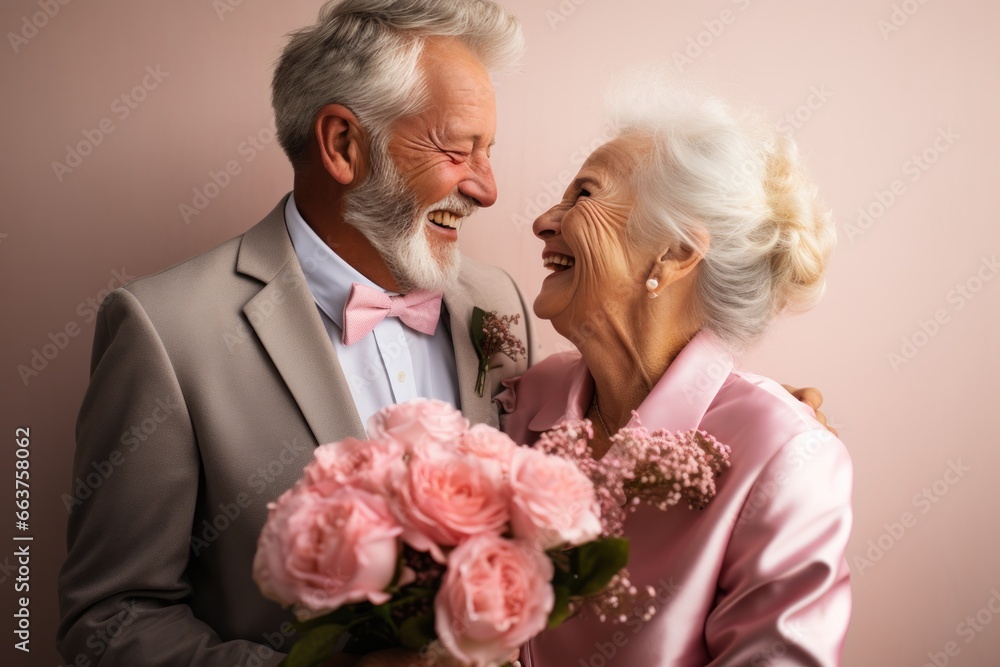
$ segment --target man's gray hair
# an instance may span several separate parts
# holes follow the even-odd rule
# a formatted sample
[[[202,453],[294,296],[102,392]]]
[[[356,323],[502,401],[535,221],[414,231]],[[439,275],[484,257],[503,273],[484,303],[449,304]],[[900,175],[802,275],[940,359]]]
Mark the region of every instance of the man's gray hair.
[[[272,82],[272,98],[279,141],[294,166],[302,162],[314,137],[313,126],[316,114],[325,105],[335,103],[350,108],[377,144],[385,144],[389,125],[398,118],[421,111],[427,100],[419,59],[427,37],[453,37],[469,47],[488,71],[513,68],[523,51],[523,37],[518,19],[506,9],[488,0],[331,0],[322,7],[317,23],[293,33],[277,65]]]
[[[662,70],[646,69],[621,77],[608,95],[617,135],[636,133],[650,138],[651,149],[635,170],[636,204],[628,223],[632,241],[650,249],[682,244],[704,254],[698,269],[695,292],[703,327],[715,332],[732,350],[739,352],[767,331],[774,316],[786,310],[802,310],[814,304],[823,293],[826,264],[837,238],[829,213],[817,199],[817,189],[798,158],[796,143],[757,112],[737,109]]]

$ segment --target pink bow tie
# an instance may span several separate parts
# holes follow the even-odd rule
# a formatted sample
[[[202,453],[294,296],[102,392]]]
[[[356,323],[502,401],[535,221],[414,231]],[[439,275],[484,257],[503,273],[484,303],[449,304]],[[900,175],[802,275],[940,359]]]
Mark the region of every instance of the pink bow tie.
[[[343,341],[345,345],[351,345],[370,333],[385,317],[397,317],[407,326],[417,331],[430,335],[434,334],[439,319],[442,293],[423,290],[417,290],[404,295],[390,296],[378,290],[359,283],[353,283],[344,310]]]

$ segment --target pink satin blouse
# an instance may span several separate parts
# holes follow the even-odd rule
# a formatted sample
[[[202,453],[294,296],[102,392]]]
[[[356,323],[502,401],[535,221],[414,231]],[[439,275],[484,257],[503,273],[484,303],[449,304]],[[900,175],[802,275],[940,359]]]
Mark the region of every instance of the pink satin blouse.
[[[644,507],[627,519],[626,534],[631,544],[630,572],[634,584],[655,589],[657,613],[648,621],[634,618],[623,624],[601,623],[586,613],[533,640],[521,654],[530,667],[601,667],[613,665],[636,667],[839,665],[851,610],[849,575],[845,554],[852,522],[852,465],[845,446],[815,420],[812,412],[772,380],[733,369],[733,360],[713,335],[702,331],[681,352],[636,412],[646,429],[703,429],[731,447],[731,467],[718,478],[717,495],[703,511],[677,506],[666,512]],[[582,419],[593,396],[593,380],[579,354],[554,355],[535,366],[497,397],[506,412],[503,428],[516,442],[530,444],[564,418]]]

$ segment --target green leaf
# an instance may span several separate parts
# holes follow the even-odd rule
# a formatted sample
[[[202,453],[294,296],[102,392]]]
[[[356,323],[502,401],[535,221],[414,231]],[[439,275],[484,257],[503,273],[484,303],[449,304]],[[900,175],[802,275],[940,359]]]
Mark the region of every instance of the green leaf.
[[[476,350],[479,360],[482,361],[484,356],[483,345],[485,337],[484,328],[484,320],[487,312],[478,307],[474,307],[470,325],[470,332],[473,344]]]
[[[303,636],[295,643],[287,657],[280,663],[284,667],[319,667],[329,660],[334,653],[338,640],[345,629],[343,625],[327,624],[313,629]]]
[[[436,639],[435,619],[433,611],[408,618],[401,625],[399,631],[399,638],[404,647],[413,650],[419,650]]]
[[[552,629],[557,627],[570,616],[570,611],[569,603],[570,597],[570,590],[568,586],[562,585],[554,585],[553,588],[555,595],[555,600],[553,609],[548,620],[548,628]]]
[[[399,590],[405,597],[398,597],[386,604],[398,604],[415,600],[434,598],[437,591],[432,588],[409,585]]]
[[[344,626],[349,625],[371,613],[371,605],[367,603],[358,603],[344,606],[328,614],[305,621],[294,621],[293,625],[299,635],[305,634],[316,628],[333,624]]]
[[[561,552],[557,554],[549,554],[550,558],[553,562],[554,566],[554,574],[551,582],[553,587],[560,586],[564,586],[570,591],[574,590],[578,577],[573,570],[573,564],[575,561],[575,549]]]
[[[372,612],[374,616],[382,620],[394,633],[398,634],[398,629],[392,615],[391,610],[388,604],[382,604],[384,605],[379,605],[372,608]]]
[[[612,577],[620,571],[628,563],[629,543],[626,538],[602,538],[577,547],[574,560],[575,572],[578,577],[571,592],[576,596],[589,596],[601,592],[608,584]]]
[[[403,574],[406,569],[406,565],[405,558],[401,556],[397,558],[394,573],[392,579],[386,590],[387,593],[394,594],[399,590],[399,585],[402,579]]]

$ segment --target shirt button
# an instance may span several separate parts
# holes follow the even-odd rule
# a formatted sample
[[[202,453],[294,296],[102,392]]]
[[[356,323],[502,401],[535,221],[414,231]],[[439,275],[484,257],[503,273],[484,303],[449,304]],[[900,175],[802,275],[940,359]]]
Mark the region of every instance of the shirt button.
[[[399,382],[405,382],[406,380],[406,376],[405,372],[401,371],[400,371],[397,376]]]

